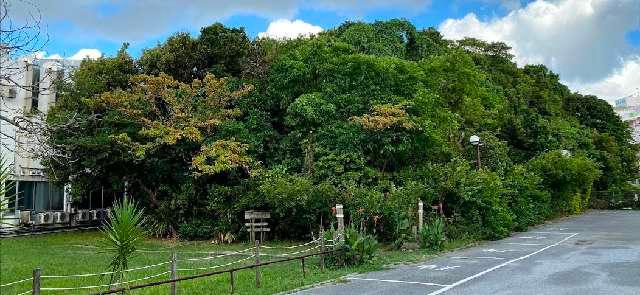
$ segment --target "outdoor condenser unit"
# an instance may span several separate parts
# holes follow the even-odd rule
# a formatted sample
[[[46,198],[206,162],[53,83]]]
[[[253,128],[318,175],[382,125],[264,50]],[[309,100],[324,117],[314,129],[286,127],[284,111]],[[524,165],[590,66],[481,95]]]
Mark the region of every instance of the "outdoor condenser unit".
[[[33,221],[31,217],[32,215],[31,211],[20,211],[20,223],[25,225],[29,225],[33,223]]]
[[[57,223],[68,223],[69,221],[69,214],[65,212],[55,212],[55,217],[54,222]]]
[[[90,215],[88,210],[77,210],[76,219],[78,221],[88,221],[90,216],[88,215]]]
[[[55,216],[55,212],[46,212],[42,214],[44,214],[44,218],[43,223],[46,224],[53,224],[54,222]]]
[[[35,217],[32,224],[39,225],[45,224],[45,214],[43,213],[38,213],[33,216]]]
[[[90,210],[90,220],[98,220],[98,214],[97,210]]]

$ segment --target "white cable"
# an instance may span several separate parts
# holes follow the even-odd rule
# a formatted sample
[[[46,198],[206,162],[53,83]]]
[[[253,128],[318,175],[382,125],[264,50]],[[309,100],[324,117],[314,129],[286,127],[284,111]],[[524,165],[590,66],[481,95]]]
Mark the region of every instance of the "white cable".
[[[104,272],[102,273],[93,273],[83,274],[61,275],[44,275],[40,277],[42,278],[58,278],[79,277],[86,277],[104,275],[112,274],[115,272]],[[123,272],[128,272],[146,269],[163,265],[171,263],[170,261],[166,261],[168,262],[164,262],[152,265],[148,265],[136,268],[124,270]]]
[[[280,247],[276,246],[272,247],[268,246],[261,246],[261,248],[272,249],[293,249],[309,245],[310,244],[318,242],[321,239],[316,239],[309,242],[303,244],[291,246],[284,246]]]
[[[307,252],[318,248],[321,246],[316,246],[305,250],[301,250],[296,252],[289,253],[279,254],[279,256],[288,256],[297,254]]]
[[[21,293],[15,294],[18,295],[23,295],[30,294],[34,291],[30,290],[28,290],[26,291]]]
[[[181,261],[195,261],[210,260],[222,257],[235,255],[240,254],[242,254],[248,251],[255,249],[255,247],[251,247],[246,249],[230,253],[227,253],[214,256],[203,257],[197,258],[191,258],[178,260]]]
[[[191,268],[192,269],[186,268],[188,269],[182,268],[177,269],[177,271],[187,271],[202,270],[206,270],[218,268],[227,266],[245,261],[254,257],[256,256],[254,255],[250,255],[252,256],[246,257],[246,258],[231,262],[226,264],[216,265],[209,267]]]
[[[20,283],[32,280],[33,278],[31,277],[29,278],[28,278],[12,282],[0,285],[0,287],[5,287]]]
[[[108,285],[95,285],[91,286],[71,287],[65,287],[45,288],[41,288],[41,290],[50,291],[56,291],[73,290],[88,289],[92,289],[106,287],[110,287],[119,285],[128,284],[134,282],[145,280],[161,276],[170,273],[170,271],[165,271],[165,272],[141,278],[123,282],[119,283],[116,283]]]

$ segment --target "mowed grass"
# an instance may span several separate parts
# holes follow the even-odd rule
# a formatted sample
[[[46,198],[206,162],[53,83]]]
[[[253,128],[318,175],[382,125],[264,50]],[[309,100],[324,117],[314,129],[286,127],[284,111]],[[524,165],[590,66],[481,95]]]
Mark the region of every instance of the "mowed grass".
[[[40,267],[43,276],[52,275],[61,276],[79,274],[107,272],[110,255],[100,249],[101,232],[95,231],[79,231],[13,238],[0,239],[0,285],[31,277],[34,268]],[[365,265],[354,267],[326,268],[324,272],[319,268],[319,257],[305,258],[306,276],[303,278],[300,260],[268,265],[260,269],[262,277],[260,289],[255,287],[255,270],[251,269],[235,272],[235,294],[272,294],[295,289],[340,277],[351,273],[373,271],[381,268],[385,265],[401,262],[413,262],[425,259],[435,253],[426,250],[404,251],[383,248],[380,254],[374,261]],[[214,245],[207,241],[190,242],[148,239],[133,259],[129,268],[133,268],[170,261],[171,251],[178,252],[178,269],[210,268],[204,269],[177,271],[179,276],[185,276],[231,268],[255,263],[254,257],[226,266],[215,267],[247,258],[252,254],[249,250],[246,255],[232,255],[210,259],[193,261],[188,259],[208,257],[249,248],[249,243],[236,243],[229,245]],[[177,283],[179,294],[230,294],[230,275],[226,273]],[[42,278],[42,288],[74,288],[109,284],[109,275],[96,276],[59,278]],[[261,249],[261,253],[274,255],[305,250],[316,245],[292,249],[281,248],[305,243],[289,241],[266,241],[264,245],[280,249]],[[135,280],[169,271],[169,263],[158,266],[127,273],[126,280]],[[18,294],[31,289],[31,280],[23,283],[0,288],[0,294]],[[99,288],[68,290],[44,290],[42,294],[87,294],[107,289],[103,287]],[[131,290],[129,294],[169,294],[169,285]],[[133,285],[169,279],[169,273],[160,276],[131,283]],[[447,243],[447,250],[470,244],[467,240]],[[283,257],[261,256],[261,261],[283,259]],[[293,255],[302,255],[319,250],[315,249]]]

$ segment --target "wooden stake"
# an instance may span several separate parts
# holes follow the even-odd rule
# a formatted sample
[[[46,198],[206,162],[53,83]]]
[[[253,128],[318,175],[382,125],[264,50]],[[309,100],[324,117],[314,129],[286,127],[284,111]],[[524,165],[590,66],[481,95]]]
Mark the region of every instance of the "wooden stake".
[[[256,287],[259,288],[260,288],[261,284],[261,275],[259,266],[260,262],[260,250],[259,252],[260,246],[260,241],[256,241],[255,243],[255,247],[256,265],[255,269],[256,273]]]
[[[178,279],[177,278],[177,256],[176,252],[172,252],[170,270],[170,275],[172,280]],[[171,285],[171,295],[177,295],[177,286],[176,282],[172,282]]]
[[[32,292],[32,295],[40,295],[41,283],[41,269],[39,268],[37,268],[33,270]]]

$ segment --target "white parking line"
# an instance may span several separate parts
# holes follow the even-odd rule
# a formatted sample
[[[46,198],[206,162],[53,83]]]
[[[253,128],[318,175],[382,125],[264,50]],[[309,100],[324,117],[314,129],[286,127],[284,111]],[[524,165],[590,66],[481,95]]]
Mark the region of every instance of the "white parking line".
[[[571,238],[577,235],[577,232],[565,238],[558,242],[545,247],[529,254],[508,261],[471,276],[456,282],[443,288],[428,294],[429,295],[434,295],[441,294],[457,286],[465,283],[469,281],[482,276],[488,273],[501,268],[512,263],[525,259],[548,249],[557,246]]]
[[[499,253],[512,252],[516,252],[521,250],[506,249],[504,250],[490,249],[484,249],[481,251],[486,252],[492,252]]]
[[[558,232],[544,231],[538,231],[536,232],[531,232],[529,233],[540,234],[555,234],[568,235],[572,235],[577,233]]]
[[[507,258],[497,257],[484,256],[474,257],[468,257],[457,256],[453,257],[450,258],[454,259],[488,259],[499,260],[503,260]]]
[[[440,284],[424,282],[406,281],[396,280],[380,279],[362,278],[348,277],[345,279],[350,280],[355,280],[370,281],[374,281],[392,283],[396,283],[413,284],[429,286],[434,286],[447,287],[451,285],[448,285]]]
[[[530,246],[541,246],[546,244],[534,243],[520,243],[508,242],[510,243],[505,243],[511,245]]]
[[[540,236],[521,236],[523,237],[519,237],[517,238],[524,239],[532,239],[536,240],[545,239],[548,237]]]

